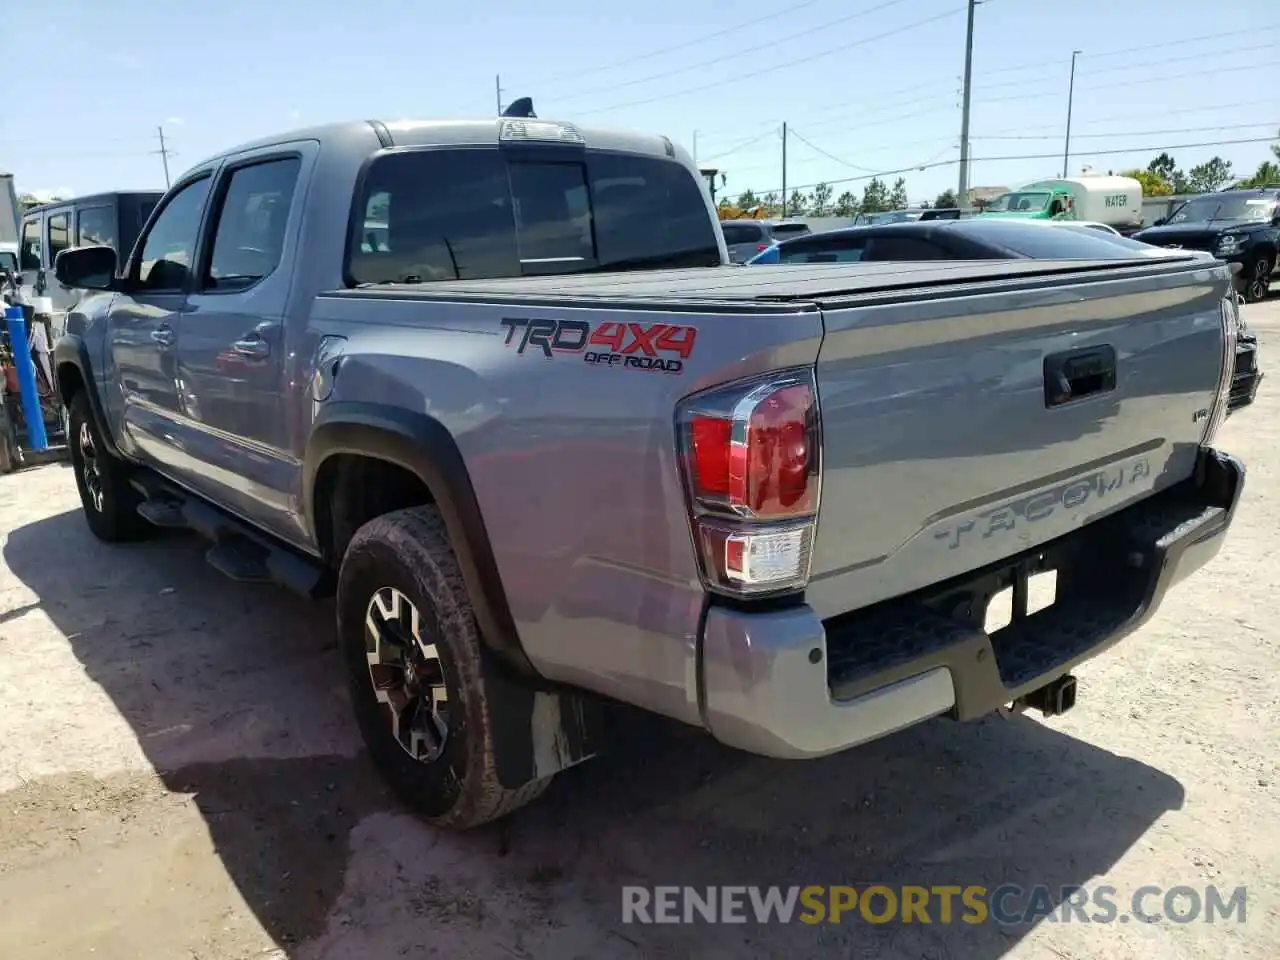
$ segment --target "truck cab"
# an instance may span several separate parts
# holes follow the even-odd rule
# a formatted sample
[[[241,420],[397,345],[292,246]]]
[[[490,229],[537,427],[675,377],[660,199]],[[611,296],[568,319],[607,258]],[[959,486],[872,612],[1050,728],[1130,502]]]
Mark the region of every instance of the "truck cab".
[[[1025,219],[1087,221],[1105,224],[1124,234],[1135,231],[1142,226],[1142,192],[1140,183],[1132,178],[1111,176],[1086,176],[1077,178],[1056,178],[1032,182],[995,198],[984,207],[982,216]]]
[[[109,246],[122,259],[129,251],[163,193],[159,190],[103,193],[62,200],[28,209],[22,216],[18,249],[18,274],[20,297],[38,316],[47,317],[55,338],[63,332],[67,313],[80,301],[83,291],[64,287],[53,278],[53,264],[58,253],[71,247],[88,246]]]

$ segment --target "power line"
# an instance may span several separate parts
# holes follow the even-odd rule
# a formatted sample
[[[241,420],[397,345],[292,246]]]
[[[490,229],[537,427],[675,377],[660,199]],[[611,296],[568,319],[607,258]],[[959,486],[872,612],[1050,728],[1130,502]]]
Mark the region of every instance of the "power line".
[[[955,15],[964,9],[955,8],[883,33],[831,48],[824,51],[732,77],[625,103],[578,112],[579,116],[624,109],[667,100],[732,84],[820,59],[924,26]]]
[[[988,104],[1021,101],[1036,99],[1043,100],[1048,94],[1041,92],[994,98],[983,98],[978,104]],[[1186,78],[1185,71],[1175,74],[1128,80],[1123,81],[1126,86],[1147,84]],[[1214,71],[1215,77],[1225,73],[1263,70],[1277,66],[1273,64],[1240,65],[1219,68]],[[1097,90],[1109,88],[1112,84],[1101,84],[1080,89],[1089,90]]]
[[[703,161],[717,160],[735,153],[778,133],[777,128],[772,128],[761,134],[747,140],[734,147],[708,157],[704,157]]]
[[[1259,35],[1280,29],[1280,24],[1270,24],[1251,28],[1162,42],[1154,44],[1118,49],[1108,50],[1088,55],[1091,60],[1095,60],[1132,53],[1177,46],[1193,44],[1204,41],[1246,35]],[[992,75],[1029,69],[1043,69],[1046,61],[1042,60],[985,71],[987,75]],[[1235,51],[1223,51],[1223,53],[1230,53]]]
[[[745,55],[762,50],[775,49],[791,41],[855,20],[908,1],[904,0],[886,0],[878,5],[833,20],[827,21],[786,36],[775,38],[756,46],[736,49],[729,53],[683,67],[664,71],[601,88],[561,97],[560,100],[573,100],[603,92],[629,87],[658,80],[740,58]]]
[[[790,134],[816,152],[833,161],[851,169],[857,170],[862,172],[873,173],[873,169],[853,164],[815,145],[806,138],[797,132],[793,128]]]
[[[1103,150],[1088,150],[1088,156],[1103,156],[1151,152],[1155,153],[1187,149],[1273,142],[1274,137],[1263,137],[1192,143],[1170,144],[1155,146],[1142,146]],[[822,181],[790,187],[794,190],[807,190],[822,184],[832,186],[921,171],[958,164],[959,158],[944,160],[928,161],[910,166],[864,175]],[[1056,152],[1043,154],[996,156],[972,158],[972,163],[1010,162],[1030,160],[1061,160],[1061,154]],[[775,187],[768,190],[749,188],[754,193],[759,194],[778,191]]]
[[[1196,133],[1264,127],[1270,128],[1278,125],[1276,121],[1266,122],[1216,126],[1195,128],[1188,128],[1142,131],[1131,131],[1091,134],[1073,133],[1073,139],[1090,139]],[[1046,135],[1014,135],[1010,136],[992,135],[975,137],[974,139],[987,140],[1033,140],[1056,139],[1061,134],[1050,134]]]
[[[1222,56],[1221,52],[1213,52],[1184,57],[1141,62],[1093,70],[1077,70],[1077,76],[1081,77],[1112,73],[1182,62],[1197,62]],[[1060,76],[1042,79],[1027,79],[1007,81],[994,84],[981,84],[976,89],[994,89],[1037,84],[1060,83]],[[1234,49],[1231,53],[1236,54],[1261,50],[1276,50],[1276,43],[1270,43]]]
[[[731,34],[755,25],[788,16],[813,5],[821,0],[803,0],[779,11],[739,23],[735,25],[670,46],[656,49],[608,64],[551,77],[535,83],[538,88],[568,80],[578,80],[584,77],[688,48],[704,42]]]

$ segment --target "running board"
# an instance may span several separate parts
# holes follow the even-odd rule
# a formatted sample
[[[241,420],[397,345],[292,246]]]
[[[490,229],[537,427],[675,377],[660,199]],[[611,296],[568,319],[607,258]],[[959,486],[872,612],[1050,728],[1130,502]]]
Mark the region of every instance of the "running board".
[[[131,485],[146,498],[137,508],[138,514],[158,527],[190,530],[213,542],[206,554],[206,561],[215,569],[237,582],[274,583],[310,599],[332,596],[335,588],[333,573],[317,561],[278,545],[241,521],[151,474],[138,474],[131,478]]]

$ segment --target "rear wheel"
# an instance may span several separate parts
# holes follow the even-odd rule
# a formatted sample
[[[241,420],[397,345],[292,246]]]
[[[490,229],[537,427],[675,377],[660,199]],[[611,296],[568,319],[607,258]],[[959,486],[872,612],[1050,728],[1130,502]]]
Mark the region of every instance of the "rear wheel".
[[[82,389],[73,395],[67,411],[67,444],[86,520],[92,533],[104,542],[121,542],[140,538],[155,529],[136,512],[143,497],[129,483],[128,466],[107,451],[92,415],[86,393]]]
[[[1275,265],[1274,259],[1271,255],[1263,253],[1245,267],[1242,293],[1247,303],[1254,303],[1264,300],[1269,294],[1271,275]]]
[[[498,779],[494,755],[494,732],[487,700],[486,665],[477,627],[458,564],[437,508],[426,506],[392,512],[365,523],[351,539],[340,568],[337,601],[338,627],[354,708],[364,741],[375,763],[400,797],[434,824],[465,829],[503,816],[539,796],[551,780],[545,777],[514,788],[504,787]]]

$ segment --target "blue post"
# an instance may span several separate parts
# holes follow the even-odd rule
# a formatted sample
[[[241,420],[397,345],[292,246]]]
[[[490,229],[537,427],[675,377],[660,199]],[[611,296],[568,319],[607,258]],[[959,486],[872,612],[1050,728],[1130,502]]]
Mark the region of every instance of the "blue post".
[[[44,451],[49,449],[37,385],[35,367],[29,348],[26,322],[21,306],[7,306],[4,312],[18,380],[27,432],[28,448],[33,451]]]

